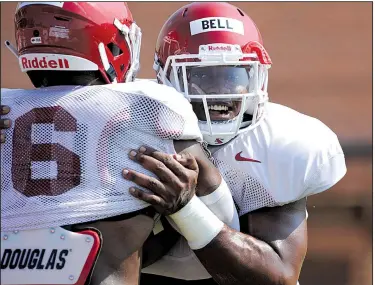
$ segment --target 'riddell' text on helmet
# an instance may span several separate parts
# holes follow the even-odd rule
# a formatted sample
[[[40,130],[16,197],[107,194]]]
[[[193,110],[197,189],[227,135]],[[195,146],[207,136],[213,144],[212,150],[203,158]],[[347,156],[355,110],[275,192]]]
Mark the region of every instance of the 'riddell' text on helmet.
[[[33,77],[38,71],[50,70],[77,71],[90,72],[97,75],[102,83],[112,83],[133,81],[138,71],[141,39],[141,31],[134,21],[131,13],[126,3],[121,2],[20,2],[17,7],[15,15],[15,28],[16,48],[13,48],[8,41],[7,45],[18,58],[21,70],[28,73],[35,86],[36,82]],[[47,78],[49,73],[43,73]]]

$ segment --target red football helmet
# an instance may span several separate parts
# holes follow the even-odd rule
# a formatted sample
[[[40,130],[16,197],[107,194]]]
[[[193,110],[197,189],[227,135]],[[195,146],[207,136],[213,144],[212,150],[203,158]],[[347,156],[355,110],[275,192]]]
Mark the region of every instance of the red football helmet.
[[[19,59],[19,63],[22,71],[27,72],[34,84],[32,74],[37,72],[47,74],[51,71],[70,71],[67,76],[71,76],[74,72],[83,74],[91,72],[95,72],[103,78],[102,82],[111,83],[133,81],[139,68],[139,61],[141,38],[140,28],[136,25],[127,4],[123,2],[20,2],[17,7],[15,17],[15,33],[17,48],[13,48],[7,40],[6,44]]]
[[[267,88],[268,80],[268,70],[271,65],[271,59],[263,46],[261,36],[254,22],[241,10],[231,4],[220,2],[199,2],[186,5],[174,13],[165,23],[157,39],[154,68],[159,82],[173,86],[190,100],[199,120],[200,127],[205,139],[209,144],[218,145],[225,143],[234,138],[237,134],[255,127],[263,117],[264,105],[268,100]]]

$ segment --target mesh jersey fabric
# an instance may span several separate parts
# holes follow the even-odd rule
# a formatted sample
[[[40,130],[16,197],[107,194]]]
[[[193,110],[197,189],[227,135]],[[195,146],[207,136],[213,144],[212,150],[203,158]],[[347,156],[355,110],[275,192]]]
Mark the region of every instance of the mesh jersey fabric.
[[[6,131],[7,140],[1,147],[1,231],[23,230],[82,223],[127,213],[147,207],[148,204],[131,196],[128,191],[132,183],[122,178],[121,171],[125,168],[155,176],[128,158],[128,152],[143,145],[147,145],[164,152],[175,153],[173,141],[189,139],[202,140],[195,115],[188,101],[179,93],[172,88],[145,80],[131,83],[96,86],[64,86],[43,88],[34,90],[11,89],[2,89],[2,104],[11,106],[11,111],[7,117],[13,121],[12,127]]]

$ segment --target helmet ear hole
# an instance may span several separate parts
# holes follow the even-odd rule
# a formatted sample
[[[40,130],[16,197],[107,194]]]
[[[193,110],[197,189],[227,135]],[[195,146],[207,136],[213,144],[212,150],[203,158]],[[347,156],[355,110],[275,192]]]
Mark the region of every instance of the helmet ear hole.
[[[115,43],[111,42],[112,43],[107,44],[107,46],[110,51],[115,58],[117,56],[123,54],[123,52],[120,47],[118,47]]]

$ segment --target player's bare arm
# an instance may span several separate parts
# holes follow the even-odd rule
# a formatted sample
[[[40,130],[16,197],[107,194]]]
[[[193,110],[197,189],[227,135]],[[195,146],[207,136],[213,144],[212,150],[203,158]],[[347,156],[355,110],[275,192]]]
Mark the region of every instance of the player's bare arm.
[[[246,284],[250,282],[254,284],[296,284],[306,251],[307,242],[305,198],[301,200],[281,207],[266,208],[241,216],[241,232],[234,230],[227,226],[218,224],[216,220],[212,220],[220,229],[219,233],[204,246],[193,248],[197,256],[216,282],[220,284]],[[183,208],[186,204],[186,198],[178,197],[184,190],[190,194],[180,195],[188,198],[193,193],[192,184],[197,174],[193,172],[186,172],[186,176],[190,174],[190,178],[184,177],[185,181],[191,181],[187,183],[182,181],[173,169],[179,168],[177,160],[188,169],[194,168],[194,158],[183,154],[170,159],[170,155],[155,152],[138,154],[133,159],[142,158],[140,163],[159,177],[160,181],[153,178],[141,175],[135,172],[124,176],[141,186],[150,190],[155,194],[148,194],[139,189],[135,188],[134,196],[141,199],[148,199],[157,209],[164,208],[163,213],[168,214]],[[184,226],[179,228],[184,236]],[[169,161],[169,166],[165,165],[163,161]],[[172,165],[172,171],[165,170]],[[197,237],[190,237],[197,243]],[[144,165],[144,160],[148,161],[147,166]],[[165,209],[174,209],[167,213]],[[178,220],[172,219],[179,226]],[[179,201],[183,201],[179,207]],[[194,231],[194,227],[189,229]],[[208,232],[213,230],[208,228]]]
[[[197,256],[216,282],[220,284],[285,284],[296,285],[307,249],[306,199],[304,198],[293,203],[279,207],[265,208],[241,216],[241,233],[225,226],[221,232],[205,247],[195,251]],[[220,259],[214,257],[220,253]]]

